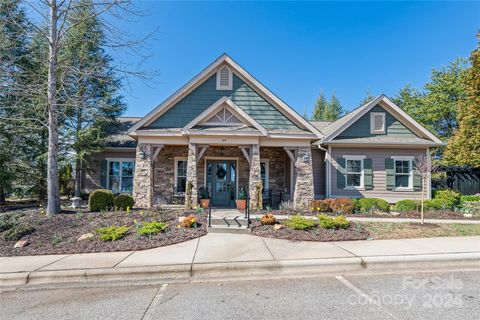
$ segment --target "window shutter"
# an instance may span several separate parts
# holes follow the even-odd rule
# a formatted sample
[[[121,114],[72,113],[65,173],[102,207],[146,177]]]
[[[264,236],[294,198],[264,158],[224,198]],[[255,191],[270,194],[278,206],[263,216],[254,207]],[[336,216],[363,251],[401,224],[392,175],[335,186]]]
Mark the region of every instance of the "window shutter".
[[[106,160],[101,160],[100,173],[100,184],[102,188],[107,188],[107,181],[108,161]]]
[[[415,161],[412,161],[413,179],[413,187],[414,191],[421,191],[422,189],[422,178],[420,172],[417,170]]]
[[[372,159],[364,159],[364,187],[366,190],[370,190],[373,189],[373,176],[372,163]]]
[[[345,188],[346,184],[345,183],[345,176],[344,172],[345,168],[345,158],[337,158],[336,160],[339,167],[339,169],[337,166],[337,188],[341,189]]]
[[[394,164],[394,160],[392,159],[385,159],[385,164],[386,184],[386,189],[389,190],[393,190],[395,187],[395,179]]]

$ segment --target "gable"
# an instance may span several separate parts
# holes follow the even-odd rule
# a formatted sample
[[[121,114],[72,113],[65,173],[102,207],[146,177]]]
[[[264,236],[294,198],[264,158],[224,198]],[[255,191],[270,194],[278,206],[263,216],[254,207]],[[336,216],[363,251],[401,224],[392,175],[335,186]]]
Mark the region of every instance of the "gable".
[[[182,128],[198,116],[223,96],[227,97],[231,100],[256,121],[268,130],[278,129],[297,130],[300,128],[256,92],[237,76],[233,73],[233,82],[231,90],[216,90],[216,77],[215,73],[186,96],[147,126],[147,128]]]
[[[358,138],[381,137],[413,138],[418,137],[413,132],[389,112],[379,105],[378,104],[371,109],[352,124],[333,140],[344,139]],[[372,111],[374,113],[378,112],[385,113],[385,134],[372,134],[370,119]]]

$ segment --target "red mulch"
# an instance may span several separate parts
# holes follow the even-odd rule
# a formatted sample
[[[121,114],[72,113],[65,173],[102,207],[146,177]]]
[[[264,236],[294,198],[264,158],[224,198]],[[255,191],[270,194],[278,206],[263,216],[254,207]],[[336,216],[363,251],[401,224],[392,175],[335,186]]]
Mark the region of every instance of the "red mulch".
[[[359,224],[352,223],[348,229],[342,229],[334,230],[324,229],[318,226],[308,230],[297,230],[289,228],[285,226],[283,229],[275,230],[273,225],[261,225],[260,221],[256,221],[251,224],[252,229],[251,233],[258,236],[296,241],[320,241],[324,242],[333,241],[364,240],[369,237],[369,233]]]
[[[19,223],[28,223],[34,226],[36,230],[32,233],[24,236],[21,240],[28,240],[29,245],[23,248],[13,248],[16,241],[7,241],[0,235],[0,256],[38,255],[51,254],[65,254],[97,252],[140,250],[169,245],[197,238],[207,233],[207,220],[205,215],[198,215],[198,228],[177,228],[178,218],[193,213],[180,210],[154,210],[132,211],[128,214],[124,212],[86,213],[79,214],[69,213],[62,213],[50,218],[39,214],[38,209],[22,209],[14,212],[24,215],[20,218]],[[169,226],[166,232],[157,234],[150,237],[141,236],[136,233],[134,225],[134,219],[139,223],[143,222],[158,221],[166,222]],[[125,237],[116,241],[104,242],[98,236],[95,230],[101,227],[124,225],[131,228]],[[76,241],[84,233],[93,233],[94,237],[88,240]],[[10,210],[9,214],[14,213]]]

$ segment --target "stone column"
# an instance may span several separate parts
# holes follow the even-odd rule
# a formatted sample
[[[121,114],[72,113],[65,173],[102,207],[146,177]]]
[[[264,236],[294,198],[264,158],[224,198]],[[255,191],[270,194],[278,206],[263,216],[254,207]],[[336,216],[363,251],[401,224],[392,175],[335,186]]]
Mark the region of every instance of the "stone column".
[[[256,203],[257,199],[256,186],[258,181],[261,181],[260,153],[260,148],[258,144],[251,145],[250,153],[250,157],[251,161],[250,160],[249,181],[249,185],[250,209],[256,209]]]
[[[198,195],[197,180],[197,151],[198,153],[197,146],[194,144],[190,143],[188,146],[187,172],[186,188],[185,197],[185,207],[192,207],[197,205],[198,200],[197,193]],[[188,199],[187,195],[189,187],[189,183],[192,183],[191,199]]]
[[[138,144],[136,150],[135,174],[133,184],[133,190],[132,194],[135,201],[135,206],[142,208],[152,208],[153,192],[153,179],[152,156],[152,146],[145,144]]]
[[[295,162],[296,168],[296,177],[294,195],[294,205],[296,209],[305,209],[309,207],[310,203],[314,198],[313,179],[312,156],[310,147],[300,147],[297,152],[296,163]]]

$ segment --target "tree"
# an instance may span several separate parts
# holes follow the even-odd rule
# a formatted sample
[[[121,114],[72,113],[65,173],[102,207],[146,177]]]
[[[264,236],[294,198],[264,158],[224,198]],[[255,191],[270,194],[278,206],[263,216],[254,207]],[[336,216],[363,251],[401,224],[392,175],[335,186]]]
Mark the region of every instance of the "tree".
[[[424,207],[425,193],[429,187],[429,182],[431,178],[431,173],[437,170],[437,166],[432,164],[430,156],[429,157],[425,156],[417,156],[414,160],[416,169],[420,175],[422,183],[421,198],[421,224],[424,224]]]
[[[366,95],[360,102],[360,106],[362,106],[368,103],[374,99],[376,98],[376,97],[372,95],[370,90],[368,90],[366,91]]]
[[[312,118],[312,120],[325,120],[324,117],[325,111],[328,107],[328,102],[323,92],[321,92],[317,98],[314,108]]]
[[[448,142],[444,155],[444,159],[447,164],[454,165],[467,165],[475,167],[480,167],[480,40],[476,49],[471,53],[470,60],[471,67],[467,70],[464,81],[465,98],[461,100],[458,106],[458,127],[453,136]]]
[[[336,120],[341,117],[344,111],[340,102],[334,93],[329,101],[328,101],[322,91],[318,97],[314,107],[312,118],[314,120],[332,121]]]

